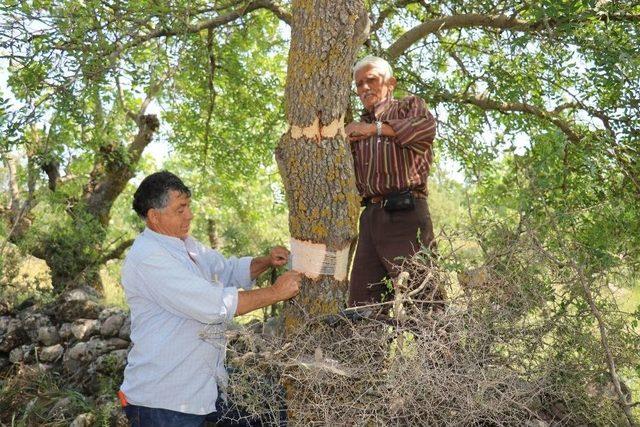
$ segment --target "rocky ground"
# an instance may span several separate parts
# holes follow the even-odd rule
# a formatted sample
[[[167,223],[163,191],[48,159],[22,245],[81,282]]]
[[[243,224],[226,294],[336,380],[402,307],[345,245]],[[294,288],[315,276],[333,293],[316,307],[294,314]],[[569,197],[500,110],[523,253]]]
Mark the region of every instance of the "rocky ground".
[[[2,380],[2,390],[0,400],[1,423],[9,423],[13,421],[3,417],[22,416],[27,412],[25,405],[35,405],[37,400],[21,401],[20,382],[15,379],[27,372],[45,374],[56,380],[56,387],[63,383],[62,387],[69,391],[67,396],[59,394],[46,409],[50,414],[50,425],[57,425],[56,420],[60,421],[60,425],[71,425],[75,427],[96,425],[96,414],[90,409],[109,407],[111,413],[102,416],[112,425],[122,424],[122,419],[113,388],[119,384],[129,348],[130,320],[127,313],[120,309],[102,307],[94,291],[89,288],[77,288],[65,293],[54,303],[44,307],[22,305],[15,309],[4,308],[0,312],[0,376]],[[73,401],[78,399],[78,395],[73,393],[80,393],[83,404],[74,406],[90,410],[74,414]]]

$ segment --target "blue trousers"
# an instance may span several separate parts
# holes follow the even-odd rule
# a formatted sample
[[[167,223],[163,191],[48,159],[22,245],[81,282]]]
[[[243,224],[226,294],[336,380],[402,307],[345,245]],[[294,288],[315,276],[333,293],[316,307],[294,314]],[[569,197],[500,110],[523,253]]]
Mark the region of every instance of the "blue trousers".
[[[231,410],[223,404],[222,400],[218,399],[216,403],[216,407],[218,411],[205,415],[200,415],[190,414],[159,408],[152,408],[128,404],[124,409],[131,427],[200,427],[204,426],[205,422],[213,422],[219,427],[245,427],[262,426],[261,422],[237,410]]]

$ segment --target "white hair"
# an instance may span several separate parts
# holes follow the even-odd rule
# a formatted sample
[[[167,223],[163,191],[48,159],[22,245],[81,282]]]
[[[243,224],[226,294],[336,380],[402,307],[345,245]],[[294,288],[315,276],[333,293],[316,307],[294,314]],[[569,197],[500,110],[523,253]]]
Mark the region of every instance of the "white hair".
[[[391,66],[387,61],[382,58],[374,56],[366,56],[360,60],[354,65],[353,70],[353,77],[355,81],[355,74],[361,69],[367,67],[371,67],[377,70],[385,80],[393,76],[393,72]]]

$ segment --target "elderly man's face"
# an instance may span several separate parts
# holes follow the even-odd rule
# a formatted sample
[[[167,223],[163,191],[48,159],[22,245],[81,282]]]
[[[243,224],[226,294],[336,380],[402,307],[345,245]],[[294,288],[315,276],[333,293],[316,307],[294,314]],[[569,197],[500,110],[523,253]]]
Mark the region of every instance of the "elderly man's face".
[[[168,203],[166,207],[161,209],[150,209],[147,214],[147,223],[150,229],[161,234],[184,239],[188,236],[191,222],[193,215],[190,206],[190,197],[184,194],[174,190],[170,190]]]
[[[373,111],[375,104],[391,96],[396,83],[395,78],[389,76],[385,82],[381,73],[373,66],[368,66],[362,68],[355,73],[355,83],[357,93],[364,107],[369,111]]]

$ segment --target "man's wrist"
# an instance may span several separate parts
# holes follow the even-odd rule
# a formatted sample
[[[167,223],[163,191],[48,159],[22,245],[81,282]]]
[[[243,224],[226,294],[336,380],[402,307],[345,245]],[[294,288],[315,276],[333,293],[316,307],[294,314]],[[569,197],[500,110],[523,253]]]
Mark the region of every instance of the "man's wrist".
[[[380,120],[374,122],[375,126],[375,133],[378,137],[382,136],[382,121],[378,121]]]

